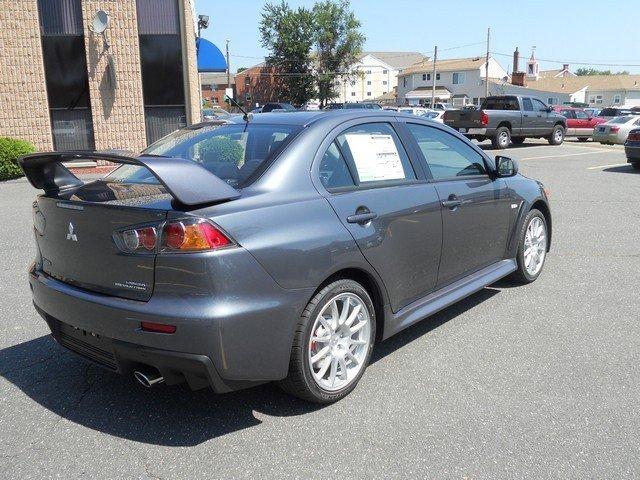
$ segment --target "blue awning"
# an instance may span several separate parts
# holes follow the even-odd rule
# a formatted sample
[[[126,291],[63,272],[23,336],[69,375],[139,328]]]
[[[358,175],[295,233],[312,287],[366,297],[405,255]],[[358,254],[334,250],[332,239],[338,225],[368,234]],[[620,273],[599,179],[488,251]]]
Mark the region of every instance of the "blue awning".
[[[211,42],[203,38],[196,38],[197,56],[197,64],[199,72],[226,72],[227,66],[225,57],[217,46]]]

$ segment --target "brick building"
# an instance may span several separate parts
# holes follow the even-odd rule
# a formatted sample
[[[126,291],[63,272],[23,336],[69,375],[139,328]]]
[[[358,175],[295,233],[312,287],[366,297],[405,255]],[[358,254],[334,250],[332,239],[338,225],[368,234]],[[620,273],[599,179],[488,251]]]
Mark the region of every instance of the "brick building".
[[[263,105],[268,102],[275,101],[291,101],[288,99],[279,99],[276,93],[276,80],[273,67],[268,67],[265,63],[261,63],[240,72],[235,75],[236,102],[237,101],[247,107],[253,107],[257,105]]]
[[[202,90],[202,99],[205,105],[225,107],[226,102],[225,101],[226,90],[229,86],[227,83],[227,73],[201,73],[200,78]],[[234,75],[229,75],[230,87],[235,91],[235,84]],[[236,98],[235,93],[234,94],[233,98]]]
[[[193,0],[21,0],[2,2],[0,15],[0,135],[30,140],[39,150],[98,149],[116,148],[137,150],[178,127],[199,120],[201,115],[200,85],[197,70]],[[110,17],[104,36],[90,30],[92,19],[98,10],[104,10]]]

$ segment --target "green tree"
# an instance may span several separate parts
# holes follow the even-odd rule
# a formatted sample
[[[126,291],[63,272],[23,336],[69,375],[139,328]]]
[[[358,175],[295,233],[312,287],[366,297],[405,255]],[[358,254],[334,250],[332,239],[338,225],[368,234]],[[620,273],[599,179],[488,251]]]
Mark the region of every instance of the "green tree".
[[[350,9],[350,4],[348,0],[324,0],[315,4],[312,11],[313,15],[316,62],[318,71],[316,77],[316,82],[321,109],[327,101],[338,96],[336,81],[341,74],[348,75],[347,70],[359,59],[365,39],[364,35],[359,31],[360,23]]]
[[[314,25],[312,12],[303,7],[292,10],[286,2],[282,0],[280,4],[266,4],[263,9],[259,28],[262,46],[268,49],[270,53],[266,59],[266,63],[275,70],[275,89],[279,98],[289,101],[295,105],[301,105],[315,97],[315,89],[312,69],[313,63],[311,54],[314,38]]]
[[[595,68],[590,68],[582,67],[577,69],[575,73],[579,76],[596,75],[628,75],[629,71],[625,70],[616,72],[612,72],[611,70],[599,70]]]

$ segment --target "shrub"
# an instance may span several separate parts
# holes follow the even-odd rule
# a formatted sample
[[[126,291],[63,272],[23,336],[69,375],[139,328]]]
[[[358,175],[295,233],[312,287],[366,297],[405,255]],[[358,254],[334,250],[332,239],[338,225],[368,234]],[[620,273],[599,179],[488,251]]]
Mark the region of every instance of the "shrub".
[[[15,178],[24,175],[17,162],[18,157],[35,151],[34,146],[29,142],[23,140],[4,137],[0,137],[0,180]]]
[[[212,160],[216,162],[235,163],[236,165],[242,160],[244,153],[243,147],[234,139],[224,136],[217,136],[205,141],[200,144],[200,152],[201,158]]]

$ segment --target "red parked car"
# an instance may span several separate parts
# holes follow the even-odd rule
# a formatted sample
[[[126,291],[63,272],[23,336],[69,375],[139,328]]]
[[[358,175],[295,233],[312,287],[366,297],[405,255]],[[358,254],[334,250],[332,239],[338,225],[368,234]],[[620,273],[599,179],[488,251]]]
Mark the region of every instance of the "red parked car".
[[[565,133],[565,137],[577,137],[579,141],[585,142],[592,137],[594,127],[601,123],[605,123],[607,119],[600,117],[595,117],[591,116],[581,108],[568,107],[562,106],[554,106],[552,109],[566,117],[567,128]]]

